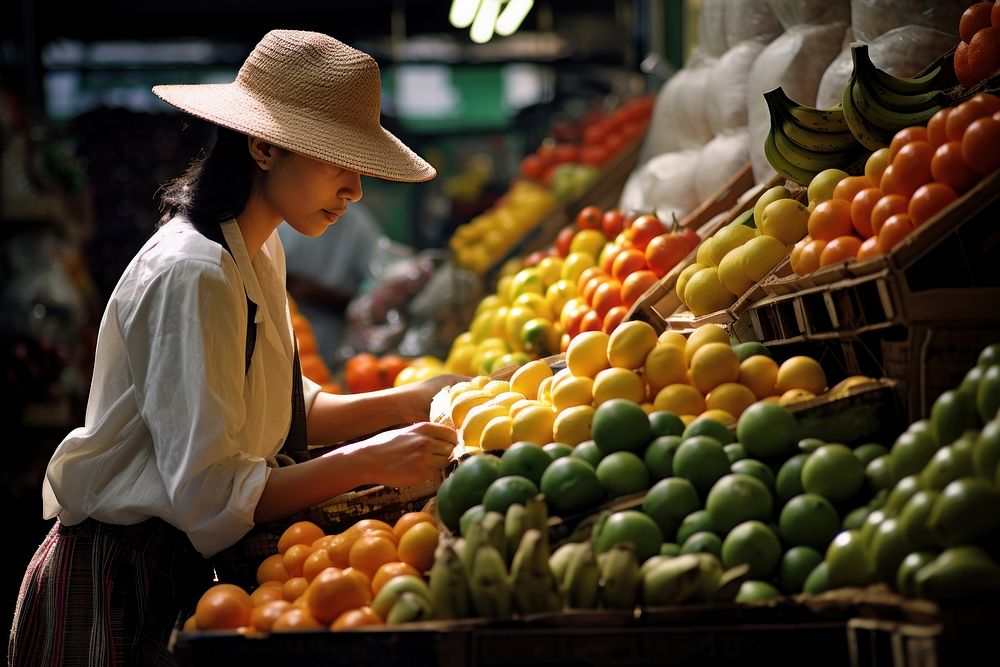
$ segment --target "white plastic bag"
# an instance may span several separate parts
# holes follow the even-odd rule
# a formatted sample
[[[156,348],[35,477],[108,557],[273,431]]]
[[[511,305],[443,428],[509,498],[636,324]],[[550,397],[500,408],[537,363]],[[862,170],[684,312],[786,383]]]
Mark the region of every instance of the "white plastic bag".
[[[847,23],[851,22],[851,0],[769,0],[770,7],[777,20],[786,31],[804,24],[826,24],[842,22]],[[882,0],[873,0],[877,2]]]
[[[694,179],[699,204],[709,199],[735,175],[743,168],[749,158],[748,133],[745,127],[718,135],[700,150]]]
[[[711,132],[715,136],[726,130],[747,126],[747,85],[750,71],[754,62],[767,44],[759,40],[749,40],[737,44],[720,57],[712,70],[711,83],[706,92],[705,112]]]
[[[918,25],[958,34],[959,21],[964,10],[971,4],[971,0],[851,0],[851,20],[855,38],[860,41],[870,43],[880,36],[896,28],[909,25]],[[934,57],[941,54],[935,52]]]
[[[752,39],[758,39],[769,42],[784,30],[771,10],[770,0],[733,0],[727,3],[724,19],[725,23],[725,39],[729,50],[742,42]]]
[[[700,204],[695,184],[696,172],[701,149],[691,149],[686,151],[669,152],[656,156],[645,164],[633,171],[625,185],[619,203],[619,208],[626,210],[647,212],[663,210],[667,212],[667,217],[662,219],[670,219],[669,213],[674,212],[680,217]]]
[[[708,79],[704,72],[710,69],[715,60],[704,56],[699,48],[695,48],[684,67],[663,85],[657,95],[645,141],[639,155],[639,165],[658,155],[681,149],[701,146],[713,137],[705,112],[705,95]]]
[[[721,56],[727,49],[726,34],[725,30],[726,22],[726,13],[732,10],[731,6],[737,4],[732,0],[701,0],[697,21],[697,44],[701,51],[710,56]]]

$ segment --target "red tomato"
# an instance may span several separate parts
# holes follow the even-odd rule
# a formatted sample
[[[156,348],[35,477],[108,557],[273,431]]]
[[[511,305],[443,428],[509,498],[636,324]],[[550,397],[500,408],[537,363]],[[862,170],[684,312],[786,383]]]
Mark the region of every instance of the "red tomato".
[[[645,252],[646,262],[648,266],[659,278],[667,273],[691,251],[687,240],[676,234],[669,233],[660,235],[652,239],[647,246]]]
[[[557,235],[554,244],[559,256],[564,257],[568,256],[570,248],[573,238],[578,230],[574,224],[568,224],[561,229]]]
[[[523,177],[530,180],[539,180],[544,166],[540,158],[535,154],[530,154],[523,159],[520,166],[520,172]]]
[[[607,239],[612,240],[623,231],[625,219],[623,212],[617,209],[612,209],[604,213],[602,220],[602,230]]]
[[[628,237],[637,249],[644,251],[652,239],[663,234],[667,233],[668,229],[655,215],[646,214],[640,216],[633,221],[628,230]]]
[[[576,218],[576,223],[579,229],[601,230],[602,226],[602,218],[604,214],[602,210],[596,206],[585,206],[578,214]]]
[[[540,251],[535,251],[526,256],[522,261],[522,267],[527,268],[536,266],[541,260],[547,256],[546,252],[539,250]]]

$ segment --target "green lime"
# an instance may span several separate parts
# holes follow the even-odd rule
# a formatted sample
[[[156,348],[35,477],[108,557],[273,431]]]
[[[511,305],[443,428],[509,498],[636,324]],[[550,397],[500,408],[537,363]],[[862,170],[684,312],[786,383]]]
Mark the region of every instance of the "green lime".
[[[661,545],[659,555],[667,557],[673,557],[681,554],[681,550],[680,546],[675,543],[670,543],[666,542]]]
[[[950,390],[941,394],[932,406],[930,418],[932,429],[938,442],[945,445],[951,443],[958,438],[967,430],[977,428],[979,424],[979,418],[975,398],[966,393]]]
[[[702,531],[693,534],[684,542],[681,548],[681,553],[709,553],[721,559],[722,540],[714,533],[706,531]]]
[[[894,586],[899,566],[910,550],[908,541],[897,519],[887,517],[878,527],[869,548],[875,571],[880,580]]]
[[[725,445],[724,446],[724,450],[731,464],[744,459],[748,459],[749,455],[740,443],[735,442]]]
[[[979,384],[976,396],[976,403],[978,414],[982,423],[987,423],[996,417],[1000,408],[1000,365],[993,365],[983,372],[983,376]]]
[[[673,471],[675,476],[679,476],[690,480],[702,497],[706,495],[716,481],[729,472],[729,462],[722,445],[716,440],[707,436],[695,436],[682,442],[675,453],[673,461]]]
[[[939,548],[939,541],[935,534],[930,531],[929,520],[935,504],[940,495],[939,491],[929,490],[921,490],[916,493],[908,500],[903,509],[898,515],[899,523],[912,549],[919,550],[930,550]]]
[[[463,514],[468,508],[460,506],[458,497],[452,490],[453,475],[445,478],[439,487],[437,494],[437,513],[442,523],[452,532],[458,532],[460,529],[460,520]]]
[[[853,452],[866,468],[871,461],[888,454],[889,450],[883,445],[875,443],[868,443],[855,448]]]
[[[865,505],[868,509],[875,510],[882,509],[889,495],[889,489],[880,489],[874,494],[869,502]]]
[[[754,341],[733,344],[732,348],[740,362],[752,356],[761,355],[771,357],[770,351],[761,343]]]
[[[500,475],[499,471],[500,459],[492,454],[480,453],[471,456],[462,461],[452,474],[453,483],[451,488],[459,502],[460,507],[459,516],[468,508],[481,502],[487,489]]]
[[[1000,568],[982,548],[971,545],[964,545],[947,549],[918,571],[915,578],[917,591],[922,597],[941,602],[953,602],[975,600],[991,600],[1000,590]]]
[[[649,473],[642,459],[632,452],[626,451],[618,451],[607,455],[601,460],[596,469],[597,477],[610,499],[639,492],[649,488],[650,484],[650,478]]]
[[[751,456],[758,459],[769,460],[781,458],[792,453],[799,438],[799,426],[794,416],[785,407],[771,403],[757,402],[748,407],[739,417],[737,424],[737,439]]]
[[[772,529],[760,521],[748,521],[735,526],[724,539],[722,550],[722,558],[726,569],[745,563],[750,566],[749,577],[757,579],[767,579],[775,570],[781,558],[781,547],[779,539]]]
[[[810,595],[818,595],[831,589],[829,578],[829,568],[828,563],[824,560],[817,565],[809,574],[803,586],[803,592]]]
[[[702,509],[689,513],[682,521],[676,532],[676,541],[682,545],[691,535],[698,532],[705,531],[711,532],[714,530],[708,512]]]
[[[603,553],[609,550],[615,545],[622,542],[630,542],[634,545],[637,559],[640,563],[653,556],[659,554],[663,540],[661,531],[653,519],[641,512],[629,510],[606,515],[592,528],[592,539],[596,553]]]
[[[877,490],[887,490],[892,488],[892,475],[890,465],[891,460],[889,455],[882,455],[870,461],[865,468],[865,476],[871,488]]]
[[[695,420],[686,427],[682,435],[682,439],[686,440],[692,437],[702,435],[711,437],[723,445],[729,444],[735,442],[735,439],[727,426],[721,422],[708,418]]]
[[[501,456],[499,466],[500,477],[511,476],[520,476],[528,479],[538,485],[545,470],[552,462],[552,458],[538,444],[524,441],[512,444]]]
[[[870,547],[879,526],[889,517],[880,510],[876,510],[869,513],[859,532],[861,537],[862,542],[866,549]]]
[[[919,476],[919,481],[922,488],[941,491],[951,482],[962,477],[974,476],[972,453],[975,443],[974,436],[971,432],[957,439],[950,445],[945,446],[937,451]]]
[[[991,366],[1000,364],[1000,343],[995,343],[985,347],[981,352],[977,361],[977,366],[985,369]]]
[[[949,483],[935,501],[928,520],[928,527],[944,546],[949,547],[979,542],[1000,531],[1000,492],[990,483],[980,478],[965,477]]]
[[[938,446],[934,438],[929,431],[922,429],[909,430],[900,435],[895,442],[890,453],[890,470],[894,479],[901,479],[910,475],[919,474],[937,451]]]
[[[970,369],[965,375],[957,390],[968,395],[974,400],[977,398],[977,391],[981,380],[984,374],[987,369],[982,369],[977,366]]]
[[[828,566],[828,580],[831,588],[859,586],[865,586],[869,584],[873,577],[872,565],[868,557],[865,545],[862,540],[860,531],[848,530],[838,534],[830,544],[827,550],[825,560]]]
[[[823,552],[840,529],[840,519],[834,507],[824,497],[806,492],[793,498],[782,508],[779,519],[779,529],[781,537],[785,544],[792,546],[808,546]]]
[[[766,486],[769,492],[774,493],[775,489],[775,477],[770,467],[755,459],[747,458],[731,464],[730,468],[733,473],[745,474],[756,478]]]
[[[652,437],[669,436],[678,436],[683,433],[685,426],[682,420],[675,413],[668,411],[655,411],[649,414],[648,419]]]
[[[483,505],[486,512],[494,511],[504,515],[509,506],[516,503],[524,505],[539,492],[537,485],[528,478],[519,476],[500,477],[489,486],[483,498]]]
[[[802,453],[791,457],[781,466],[776,477],[775,486],[776,493],[779,503],[783,503],[795,496],[803,493],[803,489],[801,479],[801,471],[809,455]]]
[[[642,505],[642,511],[651,517],[656,522],[665,538],[670,539],[676,536],[678,529],[685,517],[698,510],[701,506],[697,492],[691,482],[679,477],[671,477],[659,481],[648,491]]]
[[[802,469],[802,485],[805,492],[820,495],[834,503],[846,501],[856,494],[865,480],[865,470],[861,463],[848,447],[838,444],[827,444],[810,454]]]
[[[542,476],[540,487],[546,498],[548,505],[556,515],[565,517],[595,507],[604,499],[604,491],[593,467],[581,459],[572,457],[563,457],[552,462]]]
[[[868,517],[874,510],[866,506],[862,506],[850,511],[844,518],[841,524],[841,530],[860,530]]]
[[[991,421],[985,425],[975,442],[972,454],[973,467],[976,475],[987,480],[994,480],[1000,463],[1000,418]]]
[[[884,505],[881,509],[889,516],[897,516],[902,510],[912,496],[921,490],[918,476],[914,474],[897,481],[891,491]]]
[[[673,476],[673,460],[676,451],[682,441],[681,437],[676,435],[658,436],[648,445],[644,454],[644,461],[653,479],[663,479]]]
[[[561,458],[570,456],[574,450],[569,444],[553,442],[543,446],[543,451],[547,453],[552,461]]]
[[[905,597],[914,598],[919,596],[917,589],[917,575],[923,567],[934,561],[938,554],[936,551],[916,551],[908,554],[900,564],[895,582],[896,590]]]
[[[772,495],[763,482],[752,476],[741,474],[730,474],[724,476],[715,483],[708,494],[705,507],[716,533],[724,536],[737,525],[752,520],[766,521],[770,519],[773,508]]]
[[[652,438],[648,416],[638,404],[624,399],[610,399],[596,408],[592,422],[592,438],[604,455],[617,451],[625,451],[642,452]]]
[[[822,554],[813,548],[804,546],[795,546],[785,552],[779,565],[778,581],[781,591],[787,594],[796,594],[802,592],[805,583],[809,575],[823,560]]]
[[[461,536],[465,537],[470,525],[479,521],[485,516],[486,510],[482,504],[477,504],[465,511],[462,515],[459,522]]]
[[[797,446],[799,452],[809,454],[828,443],[820,439],[812,437],[807,437],[798,441]]]
[[[736,603],[744,603],[762,601],[780,597],[780,592],[771,584],[763,581],[751,580],[747,580],[742,583],[735,599]]]
[[[596,469],[603,455],[596,445],[593,440],[588,440],[578,444],[574,447],[570,456],[574,458],[578,458],[588,463]]]

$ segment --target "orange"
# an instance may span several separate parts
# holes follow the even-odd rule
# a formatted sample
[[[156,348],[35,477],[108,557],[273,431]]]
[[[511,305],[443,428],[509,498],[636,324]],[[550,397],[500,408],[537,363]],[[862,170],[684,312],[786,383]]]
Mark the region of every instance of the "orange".
[[[431,523],[420,523],[410,528],[400,539],[398,550],[398,560],[413,566],[420,572],[429,571],[434,562],[434,554],[438,544],[439,530]]]
[[[873,236],[865,240],[861,245],[856,256],[858,260],[867,260],[882,254],[878,249],[878,238]]]
[[[197,603],[195,614],[195,621],[199,630],[217,630],[234,629],[249,625],[251,614],[253,610],[253,603],[248,593],[240,587],[230,584],[216,584],[205,591]]]
[[[977,32],[982,29],[991,26],[991,14],[994,8],[994,2],[978,2],[967,8],[961,17],[959,24],[959,34],[963,42],[969,43]]]
[[[397,520],[393,526],[393,531],[397,541],[413,526],[419,523],[427,522],[437,526],[438,524],[437,520],[431,513],[419,511],[417,512],[408,512],[404,514]]]
[[[892,164],[901,148],[910,143],[918,141],[926,142],[928,137],[928,132],[927,128],[920,126],[912,126],[898,131],[894,136],[889,147],[889,163]]]
[[[258,567],[256,575],[257,581],[260,585],[269,581],[284,582],[290,577],[283,564],[283,558],[281,554],[273,554],[263,560]]]
[[[611,276],[616,280],[620,282],[633,272],[646,269],[647,265],[644,251],[637,249],[627,249],[619,252],[612,264]]]
[[[605,315],[600,330],[601,331],[610,335],[624,320],[628,313],[628,309],[625,305],[613,306]]]
[[[308,521],[301,521],[292,524],[284,531],[278,542],[278,553],[283,554],[294,544],[312,545],[318,539],[325,535],[324,531],[315,523]]]
[[[911,219],[908,214],[897,214],[890,217],[882,227],[878,236],[878,250],[884,254],[889,253],[895,246],[913,231],[913,224]]]
[[[983,80],[988,78],[1000,68],[1000,27],[989,27],[979,30],[968,44],[967,59],[969,70],[976,79]]]
[[[856,194],[865,189],[873,187],[872,183],[867,176],[850,176],[841,180],[833,190],[833,199],[840,199],[848,202],[852,202]]]
[[[931,164],[931,172],[934,180],[949,186],[958,194],[962,194],[974,186],[979,181],[980,177],[964,160],[960,141],[950,141],[937,148]]]
[[[302,576],[290,577],[283,585],[282,590],[283,598],[288,601],[293,602],[303,595],[309,586],[309,582]]]
[[[278,600],[283,599],[282,590],[282,583],[274,581],[270,581],[261,585],[250,594],[251,600],[255,607],[263,604],[272,600]]]
[[[864,171],[865,175],[874,186],[880,183],[882,175],[889,162],[889,157],[890,151],[889,147],[883,147],[873,152],[866,161]]]
[[[357,522],[347,530],[354,532],[356,536],[372,531],[383,531],[393,535],[393,527],[389,524],[383,521],[375,519],[364,519]]]
[[[333,535],[331,540],[321,547],[328,552],[332,566],[343,568],[349,566],[348,557],[350,549],[357,537],[357,536],[349,530],[334,536]]]
[[[335,534],[333,535],[326,535],[314,541],[311,545],[314,551],[321,549],[325,549],[336,542],[337,535]]]
[[[265,632],[269,632],[278,618],[287,611],[294,607],[291,602],[281,599],[268,602],[254,609],[251,614],[250,624],[257,630]]]
[[[364,534],[355,541],[349,552],[349,566],[360,570],[369,576],[373,576],[380,566],[386,563],[398,560],[396,546],[392,541],[381,535],[371,534]]]
[[[796,275],[802,275],[799,270],[799,260],[802,250],[808,243],[812,241],[811,237],[807,235],[794,244],[789,256],[789,263],[792,270]]]
[[[580,295],[588,306],[593,306],[594,295],[598,287],[606,281],[611,279],[610,276],[602,275],[596,275],[591,278],[588,281],[580,292]]]
[[[617,242],[610,242],[605,245],[598,259],[598,265],[606,276],[611,277],[613,265],[618,253],[629,248]]]
[[[360,578],[348,575],[343,571],[333,567],[322,572],[313,580],[305,594],[309,611],[318,622],[330,624],[345,611],[358,608],[371,602],[371,591]]]
[[[900,213],[906,213],[909,203],[909,199],[900,195],[884,195],[876,204],[872,209],[871,220],[871,227],[874,234],[878,235],[882,226],[890,216]]]
[[[819,263],[821,254],[827,243],[827,240],[818,239],[814,239],[803,248],[799,258],[800,276],[808,275],[820,267]]]
[[[324,628],[324,624],[320,623],[307,609],[298,606],[294,606],[280,615],[273,623],[271,627],[271,632],[285,632],[292,631],[317,630]]]
[[[831,199],[818,204],[814,210],[810,213],[808,223],[808,233],[814,239],[829,241],[852,232],[851,213],[851,204],[841,199]]]
[[[591,278],[605,275],[603,270],[599,267],[595,266],[591,266],[583,270],[578,279],[576,284],[577,292],[582,292],[584,287]]]
[[[592,308],[600,318],[602,322],[604,317],[611,308],[622,304],[621,292],[622,288],[621,282],[617,279],[612,279],[606,281],[597,287],[593,296]]]
[[[949,107],[940,110],[932,116],[927,125],[927,141],[936,148],[947,142],[946,124],[951,108]]]
[[[758,400],[778,393],[775,387],[779,368],[777,363],[770,357],[762,354],[757,354],[747,358],[740,363],[737,381],[751,390]]]
[[[851,235],[846,235],[837,238],[829,242],[825,247],[820,256],[820,266],[826,266],[850,260],[856,258],[857,254],[863,242],[858,237]]]
[[[980,118],[992,115],[990,101],[986,98],[977,95],[954,107],[949,114],[946,123],[946,134],[949,142],[961,141],[965,131],[971,123]]]
[[[884,194],[899,194],[909,197],[922,185],[931,181],[930,165],[936,149],[925,141],[915,141],[902,146],[883,176],[880,187]]]
[[[290,577],[302,576],[304,563],[305,561],[312,552],[312,548],[311,544],[294,544],[282,555],[282,563]]]
[[[359,608],[346,611],[337,617],[329,629],[336,631],[348,630],[363,627],[384,625],[382,620],[369,606],[364,606]]]
[[[851,218],[852,224],[856,232],[864,238],[869,238],[873,236],[873,231],[871,225],[871,218],[872,210],[883,195],[882,191],[879,188],[871,187],[857,193],[851,203]]]
[[[320,572],[329,567],[334,567],[328,551],[324,549],[318,549],[311,552],[304,562],[302,568],[302,576],[311,582]]]
[[[381,565],[373,577],[371,586],[373,594],[377,595],[383,585],[391,579],[403,575],[410,575],[418,577],[422,576],[420,572],[410,564],[399,561],[394,561]]]
[[[780,394],[793,389],[803,389],[817,395],[825,391],[827,380],[822,366],[813,358],[806,356],[794,356],[783,362],[779,367],[776,382],[776,389]]]
[[[580,323],[580,332],[595,331],[602,331],[603,319],[595,310],[589,309],[584,313]]]
[[[649,270],[639,270],[628,275],[622,283],[621,292],[621,299],[624,306],[629,307],[633,305],[637,299],[641,296],[658,281],[657,274]]]
[[[918,227],[928,220],[935,216],[938,212],[957,198],[957,193],[950,187],[942,183],[929,183],[920,187],[914,194],[910,201],[908,208],[908,213],[914,226]],[[997,147],[998,155],[1000,155],[1000,147]]]
[[[969,87],[977,83],[977,79],[970,69],[968,61],[968,44],[964,42],[960,42],[956,48],[953,59],[953,65],[957,78],[962,85]]]
[[[1000,121],[992,117],[984,117],[978,119],[969,125],[964,134],[961,143],[963,160],[976,172],[981,175],[987,175],[1000,167]]]

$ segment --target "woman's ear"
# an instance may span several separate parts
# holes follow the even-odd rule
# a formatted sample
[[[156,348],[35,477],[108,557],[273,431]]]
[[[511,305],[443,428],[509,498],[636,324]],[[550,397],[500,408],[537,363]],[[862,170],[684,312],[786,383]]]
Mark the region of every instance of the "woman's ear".
[[[263,139],[251,136],[248,136],[248,147],[251,157],[261,170],[266,171],[271,169],[280,151],[277,147]]]

